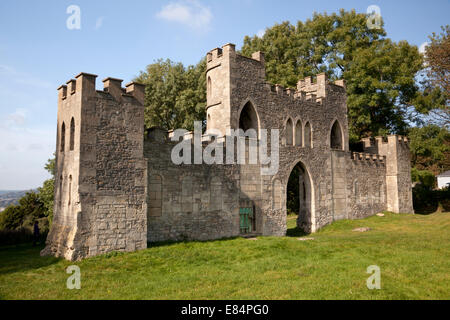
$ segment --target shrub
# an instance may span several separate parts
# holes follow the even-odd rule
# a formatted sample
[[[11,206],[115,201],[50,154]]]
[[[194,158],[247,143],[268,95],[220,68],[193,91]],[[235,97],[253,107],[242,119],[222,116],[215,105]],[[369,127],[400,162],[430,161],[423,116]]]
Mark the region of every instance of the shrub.
[[[24,211],[18,206],[13,205],[9,205],[4,211],[0,213],[0,229],[4,229],[13,230],[20,228],[22,225],[25,215]]]
[[[29,243],[33,241],[33,234],[31,230],[27,228],[20,228],[15,230],[0,230],[0,246],[9,245],[13,245],[25,243]],[[44,232],[41,232],[39,239],[38,238],[39,243],[44,243],[48,234],[48,230],[44,230]]]
[[[22,228],[31,228],[32,230],[35,221],[39,221],[40,227],[48,228],[48,219],[46,216],[46,211],[43,204],[36,193],[32,192],[28,192],[25,196],[20,199],[18,205],[12,205],[7,207],[4,211],[0,213],[0,229],[15,230]],[[46,218],[47,222],[46,224],[42,218]]]
[[[427,170],[419,170],[415,168],[412,168],[411,173],[411,177],[413,182],[418,182],[424,186],[429,189],[432,189],[435,185],[436,179],[433,173]]]
[[[448,188],[440,190],[432,190],[428,187],[422,184],[417,184],[413,189],[413,204],[415,212],[421,214],[428,214],[433,213],[437,211],[441,208],[442,210],[447,212],[450,211],[450,189]]]

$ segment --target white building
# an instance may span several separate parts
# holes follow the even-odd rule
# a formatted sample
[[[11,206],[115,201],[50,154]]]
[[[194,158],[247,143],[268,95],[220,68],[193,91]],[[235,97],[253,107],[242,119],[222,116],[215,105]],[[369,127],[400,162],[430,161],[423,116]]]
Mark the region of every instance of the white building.
[[[438,189],[442,189],[448,186],[450,186],[450,170],[449,170],[437,176]]]

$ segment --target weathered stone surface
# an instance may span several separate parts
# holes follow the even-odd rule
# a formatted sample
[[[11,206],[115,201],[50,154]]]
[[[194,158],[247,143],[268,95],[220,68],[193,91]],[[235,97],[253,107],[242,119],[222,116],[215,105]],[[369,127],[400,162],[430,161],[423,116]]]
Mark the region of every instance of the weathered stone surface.
[[[95,91],[95,75],[79,74],[72,89],[68,91],[61,86],[58,103],[58,120],[56,166],[57,170],[54,215],[53,225],[47,239],[47,245],[41,254],[51,254],[71,260],[75,260],[115,250],[130,251],[146,248],[147,242],[146,220],[147,214],[147,180],[146,168],[142,169],[139,164],[146,161],[143,156],[143,147],[144,125],[143,120],[144,106],[140,96],[136,90],[140,90],[138,85],[134,86],[134,91],[129,90],[129,94],[124,94],[120,86],[121,80],[111,79],[105,82],[105,91]],[[132,216],[126,213],[133,211]]]
[[[408,144],[404,138],[396,136],[364,140],[364,153],[352,153],[349,149],[345,82],[330,83],[324,74],[300,80],[295,90],[265,83],[264,53],[257,52],[250,58],[237,54],[233,44],[228,44],[207,54],[207,130],[220,130],[220,136],[232,129],[254,129],[258,136],[246,140],[246,144],[259,143],[264,128],[280,130],[279,167],[275,175],[263,175],[261,169],[269,166],[247,161],[255,154],[247,151],[240,156],[247,160],[246,164],[226,164],[226,151],[231,149],[235,155],[239,147],[228,145],[230,137],[217,139],[225,146],[223,154],[215,156],[225,164],[174,164],[171,160],[171,152],[176,143],[171,141],[172,133],[154,127],[144,138],[144,87],[138,84],[130,84],[121,89],[121,80],[110,78],[104,79],[104,91],[95,91],[95,75],[81,74],[59,89],[54,221],[43,253],[75,260],[116,250],[131,251],[146,248],[148,242],[175,240],[211,240],[242,235],[240,209],[250,210],[252,214],[245,236],[284,236],[286,232],[286,191],[289,177],[297,163],[300,167],[300,208],[297,226],[310,233],[338,219],[359,219],[387,210],[395,212],[413,212]],[[191,144],[195,140],[189,132],[184,138]],[[272,150],[269,130],[267,150]]]

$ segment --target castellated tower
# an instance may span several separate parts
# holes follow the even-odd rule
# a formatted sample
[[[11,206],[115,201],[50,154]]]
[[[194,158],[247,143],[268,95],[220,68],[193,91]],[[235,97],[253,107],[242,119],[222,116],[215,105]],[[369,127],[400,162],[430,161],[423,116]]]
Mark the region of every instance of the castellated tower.
[[[54,213],[54,220],[42,255],[50,254],[71,260],[75,260],[115,250],[130,251],[147,248],[146,231],[146,191],[147,187],[146,161],[143,156],[144,124],[144,86],[136,83],[127,84],[126,89],[121,88],[122,80],[110,78],[104,80],[104,91],[96,91],[95,87],[96,75],[82,73],[58,88],[58,117]]]
[[[95,90],[96,75],[82,73],[59,88],[54,218],[43,253],[75,260],[113,251],[133,251],[146,248],[147,242],[193,240],[202,241],[233,237],[286,236],[288,209],[295,210],[298,215],[297,226],[306,232],[313,232],[339,219],[361,219],[386,210],[397,212],[413,212],[412,203],[409,148],[406,138],[395,136],[364,140],[364,153],[352,153],[349,148],[349,132],[345,81],[330,81],[324,73],[298,80],[296,89],[266,82],[264,53],[256,52],[250,57],[240,55],[233,44],[226,44],[207,53],[207,130],[217,130],[204,135],[186,132],[177,141],[175,131],[152,127],[144,135],[144,86],[132,82],[122,89],[122,80],[111,78],[104,79],[104,91]],[[249,133],[243,141],[248,145],[245,151],[238,153],[237,137],[227,136],[214,146],[211,135],[226,135],[237,128]],[[249,145],[264,146],[266,155],[249,149]],[[174,162],[174,149],[182,146],[177,155],[188,161]],[[203,157],[197,162],[195,150],[200,150]],[[208,154],[214,158],[213,164],[205,161]],[[296,201],[296,208],[288,208],[289,201]],[[196,149],[196,140],[203,150]],[[228,161],[230,150],[233,160]],[[236,163],[237,158],[246,162]],[[294,199],[291,192],[298,192]]]
[[[411,175],[411,165],[410,152],[408,138],[396,135],[389,135],[386,140],[384,137],[376,137],[375,140],[368,138],[363,139],[364,147],[365,152],[376,153],[386,157],[386,202],[387,210],[396,213],[409,213],[414,212],[412,199],[411,184],[412,186]]]

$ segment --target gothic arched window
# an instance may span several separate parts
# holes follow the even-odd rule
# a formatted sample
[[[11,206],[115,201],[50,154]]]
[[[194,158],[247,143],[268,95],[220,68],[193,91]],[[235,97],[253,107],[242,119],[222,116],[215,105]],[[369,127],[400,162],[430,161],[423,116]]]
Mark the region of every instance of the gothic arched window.
[[[70,151],[73,151],[74,149],[75,133],[75,122],[73,117],[72,116],[70,127]]]

